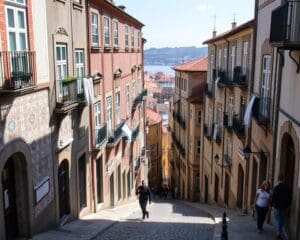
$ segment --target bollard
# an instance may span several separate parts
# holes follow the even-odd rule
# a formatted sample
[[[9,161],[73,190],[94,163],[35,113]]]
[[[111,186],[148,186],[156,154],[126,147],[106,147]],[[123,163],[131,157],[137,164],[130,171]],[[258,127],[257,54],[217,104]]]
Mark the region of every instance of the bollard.
[[[226,212],[223,213],[222,229],[221,240],[228,240],[227,224],[226,216]]]

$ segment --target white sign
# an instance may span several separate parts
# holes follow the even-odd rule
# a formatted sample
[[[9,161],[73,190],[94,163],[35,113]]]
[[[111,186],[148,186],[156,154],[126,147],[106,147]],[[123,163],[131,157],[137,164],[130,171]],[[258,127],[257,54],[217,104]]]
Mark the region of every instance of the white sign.
[[[44,178],[37,186],[35,186],[36,203],[39,203],[50,191],[50,182],[49,177]]]

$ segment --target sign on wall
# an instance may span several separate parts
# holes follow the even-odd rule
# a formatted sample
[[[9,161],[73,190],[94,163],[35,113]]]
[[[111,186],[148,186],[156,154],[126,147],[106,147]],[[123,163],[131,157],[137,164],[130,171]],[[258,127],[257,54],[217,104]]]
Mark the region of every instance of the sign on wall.
[[[46,177],[38,184],[34,187],[35,192],[36,204],[38,204],[50,191],[50,180],[48,176]]]

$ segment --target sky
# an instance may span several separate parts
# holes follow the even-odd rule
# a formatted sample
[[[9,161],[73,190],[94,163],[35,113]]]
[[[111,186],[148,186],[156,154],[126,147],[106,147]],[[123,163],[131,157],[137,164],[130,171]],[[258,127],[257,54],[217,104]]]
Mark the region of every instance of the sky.
[[[202,42],[211,37],[214,26],[214,16],[216,16],[216,26],[217,34],[229,30],[235,14],[237,25],[254,18],[254,4],[255,0],[115,0],[115,5],[125,5],[128,13],[146,25],[143,29],[143,37],[147,39],[145,49],[156,47],[156,48],[167,47],[202,46]]]

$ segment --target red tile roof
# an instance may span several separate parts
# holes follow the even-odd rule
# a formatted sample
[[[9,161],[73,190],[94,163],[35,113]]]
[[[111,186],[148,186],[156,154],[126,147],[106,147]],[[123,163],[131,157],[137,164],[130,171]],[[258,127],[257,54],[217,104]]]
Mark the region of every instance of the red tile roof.
[[[203,42],[203,44],[206,44],[214,42],[220,40],[224,38],[232,35],[244,30],[248,28],[254,27],[254,23],[255,21],[256,20],[252,19],[248,21],[242,24],[241,24],[234,28],[217,35],[218,36],[209,39]]]
[[[157,124],[161,122],[162,122],[162,118],[161,115],[160,115],[151,109],[150,108],[146,108],[146,118],[148,122],[149,125],[152,125]]]
[[[177,71],[194,72],[202,72],[207,71],[208,65],[208,58],[206,57],[202,57],[197,59],[172,67],[173,70]]]

